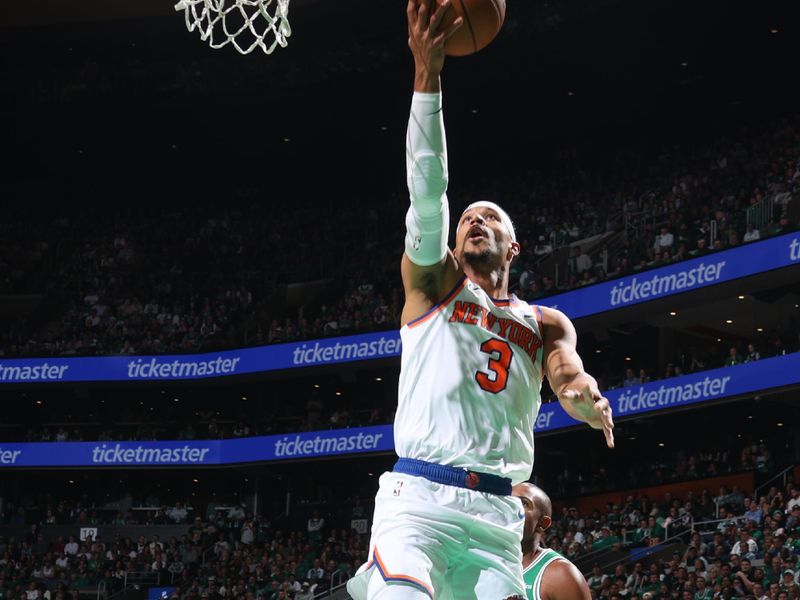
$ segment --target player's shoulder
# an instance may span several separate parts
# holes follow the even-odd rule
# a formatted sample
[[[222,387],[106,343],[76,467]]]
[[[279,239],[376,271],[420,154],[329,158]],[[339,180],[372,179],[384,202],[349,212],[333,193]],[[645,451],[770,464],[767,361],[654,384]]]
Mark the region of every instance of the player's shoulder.
[[[563,556],[559,555],[552,558],[552,562],[548,565],[542,580],[542,600],[588,600],[591,596],[588,586],[584,577],[574,564]]]
[[[556,308],[545,306],[537,305],[538,310],[541,312],[543,321],[552,323],[555,323],[560,321],[565,320],[569,321],[569,318],[561,311]]]

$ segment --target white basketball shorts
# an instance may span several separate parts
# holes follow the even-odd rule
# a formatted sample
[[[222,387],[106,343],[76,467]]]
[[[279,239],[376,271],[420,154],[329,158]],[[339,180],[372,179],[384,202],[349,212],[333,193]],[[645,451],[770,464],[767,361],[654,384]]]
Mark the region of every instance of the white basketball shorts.
[[[521,561],[521,544],[524,522],[524,513],[520,499],[512,496],[503,496],[432,482],[422,477],[387,471],[381,476],[375,506],[370,545],[370,559],[348,583],[348,590],[355,600],[368,600],[367,589],[371,577],[381,577],[388,585],[412,586],[435,600],[503,600],[509,598],[525,598]]]

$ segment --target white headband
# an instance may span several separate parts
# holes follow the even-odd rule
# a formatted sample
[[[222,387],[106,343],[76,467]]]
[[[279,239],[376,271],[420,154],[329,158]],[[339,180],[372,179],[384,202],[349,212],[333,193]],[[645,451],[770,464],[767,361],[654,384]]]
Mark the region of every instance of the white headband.
[[[466,207],[462,213],[462,215],[469,210],[480,207],[489,208],[495,211],[499,216],[501,221],[508,231],[513,242],[516,242],[516,236],[513,223],[507,212],[494,202],[486,201],[477,201]]]

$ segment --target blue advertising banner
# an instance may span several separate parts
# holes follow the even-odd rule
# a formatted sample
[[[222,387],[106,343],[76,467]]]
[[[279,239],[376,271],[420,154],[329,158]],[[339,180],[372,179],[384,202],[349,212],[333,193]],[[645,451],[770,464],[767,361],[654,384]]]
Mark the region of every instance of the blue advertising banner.
[[[800,384],[800,352],[734,366],[709,370],[689,375],[611,390],[604,393],[613,410],[615,419],[667,409],[671,409],[702,402],[763,391],[769,389]],[[533,431],[550,431],[580,424],[567,415],[558,403],[550,403],[542,406]]]
[[[392,425],[380,426],[219,440],[163,441],[0,443],[0,467],[27,467],[40,466],[63,467],[81,466],[110,467],[186,467],[274,461],[394,450]]]
[[[0,359],[0,384],[20,383],[188,380],[257,373],[310,366],[324,365],[400,356],[401,340],[397,330],[358,335],[191,355],[130,356],[69,358]]]
[[[296,368],[334,364],[400,356],[401,340],[397,330],[374,333],[192,355],[132,356],[61,358],[0,359],[0,384],[71,382],[190,380],[250,374]],[[790,234],[711,254],[633,276],[617,279],[542,299],[541,305],[560,309],[573,319],[624,307],[795,264],[800,264],[800,235]]]
[[[167,600],[173,596],[177,596],[175,587],[152,587],[148,589],[147,600]]]
[[[393,425],[368,427],[221,440],[166,441],[158,442],[78,442],[0,443],[0,467],[183,467],[278,461],[341,455],[394,451]],[[617,419],[741,395],[800,383],[800,352],[758,361],[610,391],[605,393]],[[546,433],[580,424],[569,417],[558,403],[543,404],[533,430],[538,433]]]
[[[724,251],[712,253],[675,264],[548,297],[539,301],[541,305],[559,309],[572,319],[621,308],[702,288],[708,286],[800,263],[800,234],[793,233],[784,235]]]

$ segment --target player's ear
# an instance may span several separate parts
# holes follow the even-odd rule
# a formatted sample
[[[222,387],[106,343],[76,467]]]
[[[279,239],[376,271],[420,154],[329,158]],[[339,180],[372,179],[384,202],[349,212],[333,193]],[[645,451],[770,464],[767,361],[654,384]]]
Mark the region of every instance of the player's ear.
[[[550,528],[552,524],[552,516],[542,516],[537,524],[536,530],[543,532]]]
[[[509,248],[509,257],[508,255],[509,260],[513,260],[515,258],[520,254],[521,248],[520,244],[515,241],[511,241]]]

